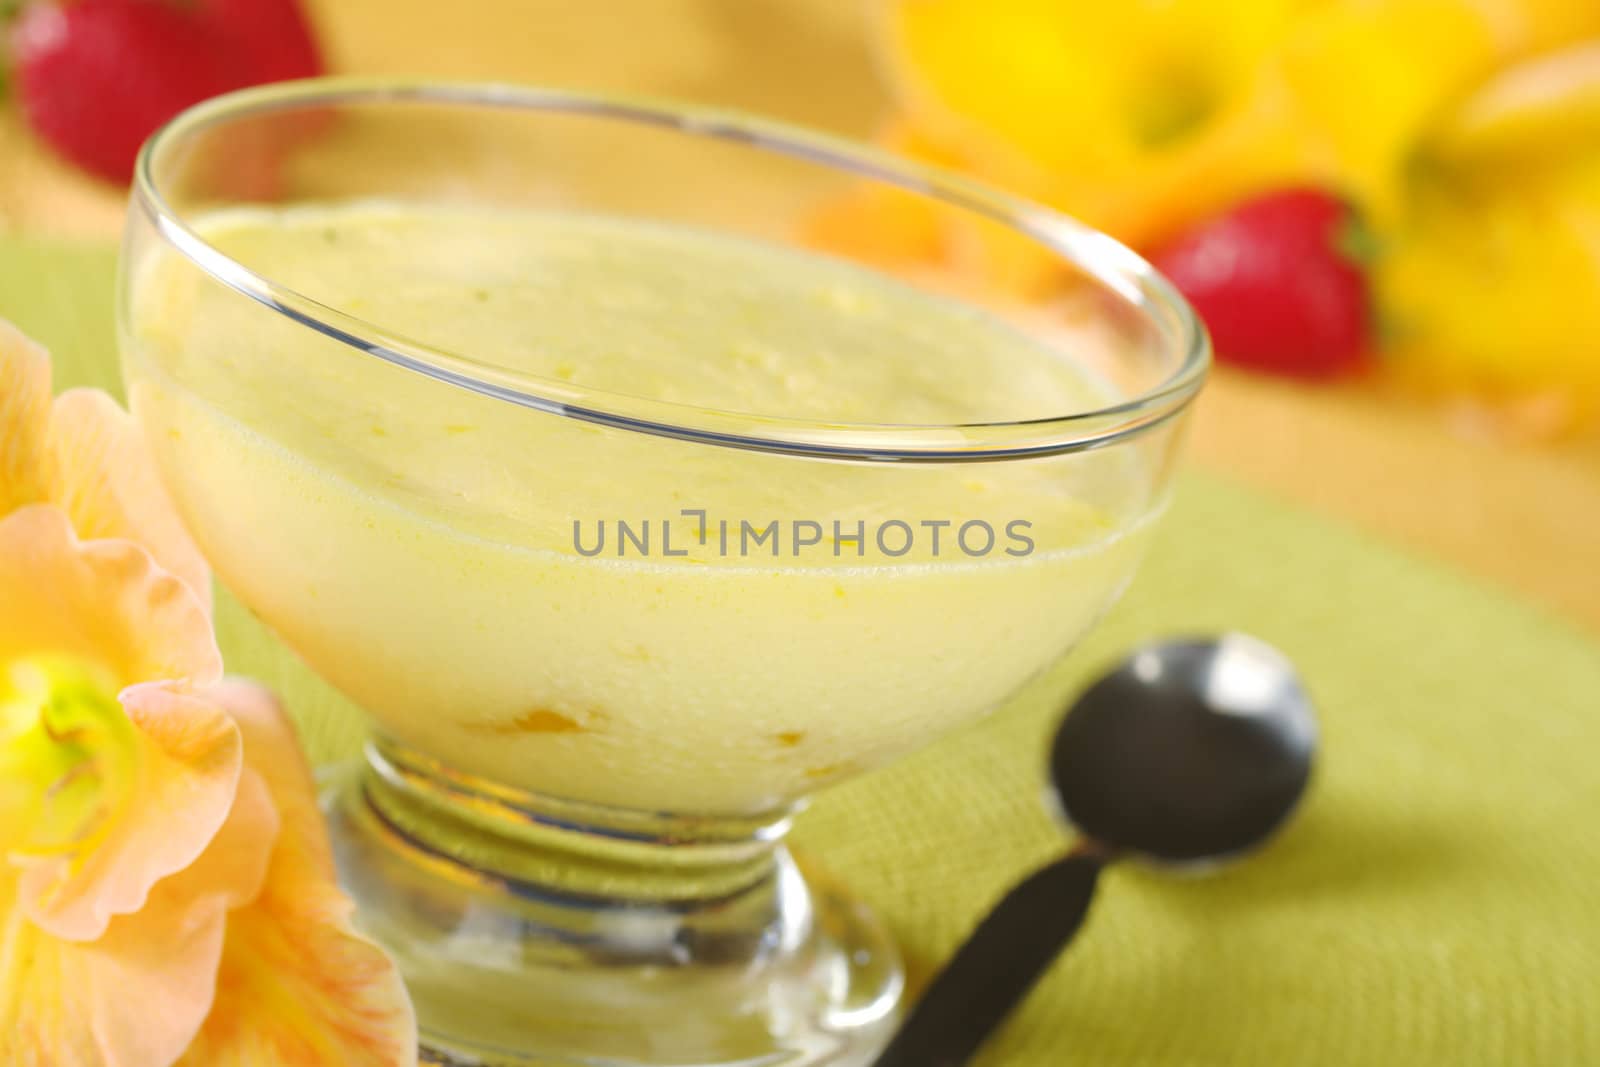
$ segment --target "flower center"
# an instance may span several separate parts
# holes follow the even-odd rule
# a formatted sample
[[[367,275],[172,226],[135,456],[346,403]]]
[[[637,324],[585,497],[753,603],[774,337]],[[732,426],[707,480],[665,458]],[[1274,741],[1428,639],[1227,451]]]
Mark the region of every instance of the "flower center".
[[[104,672],[80,660],[39,657],[0,665],[0,855],[28,858],[70,853],[94,843],[127,791],[136,762],[136,731],[117,699],[115,685]]]

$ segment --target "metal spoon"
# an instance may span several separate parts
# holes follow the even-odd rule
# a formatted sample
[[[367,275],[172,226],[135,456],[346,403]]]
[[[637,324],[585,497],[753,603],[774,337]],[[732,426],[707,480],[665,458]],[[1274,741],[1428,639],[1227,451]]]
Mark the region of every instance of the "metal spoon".
[[[1066,856],[1021,882],[993,909],[924,994],[874,1067],[954,1067],[965,1063],[1027,993],[1085,920],[1101,869],[1124,855],[1161,865],[1209,866],[1254,849],[1286,821],[1310,782],[1317,732],[1313,708],[1289,661],[1274,649],[1250,637],[1232,633],[1213,640],[1179,640],[1142,648],[1080,696],[1059,727],[1049,756],[1053,793],[1060,814],[1083,838]]]

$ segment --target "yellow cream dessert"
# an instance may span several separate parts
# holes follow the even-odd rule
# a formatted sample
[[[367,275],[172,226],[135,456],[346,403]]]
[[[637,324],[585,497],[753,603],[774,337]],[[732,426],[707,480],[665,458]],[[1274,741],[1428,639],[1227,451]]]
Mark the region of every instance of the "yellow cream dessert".
[[[188,523],[222,578],[317,670],[372,713],[391,736],[464,772],[556,797],[658,811],[724,813],[764,810],[880,762],[998,704],[1073,644],[1131,575],[1155,501],[1140,456],[1118,449],[1039,459],[941,464],[828,460],[686,441],[576,419],[438,381],[264,308],[165,248],[132,265],[125,361],[132,400]],[[352,335],[398,338],[477,378],[604,408],[606,393],[653,399],[783,424],[948,426],[1050,418],[1103,406],[1111,392],[1077,362],[990,315],[829,258],[740,238],[638,220],[408,203],[362,203],[214,213],[196,226],[206,242],[255,273],[368,325]]]

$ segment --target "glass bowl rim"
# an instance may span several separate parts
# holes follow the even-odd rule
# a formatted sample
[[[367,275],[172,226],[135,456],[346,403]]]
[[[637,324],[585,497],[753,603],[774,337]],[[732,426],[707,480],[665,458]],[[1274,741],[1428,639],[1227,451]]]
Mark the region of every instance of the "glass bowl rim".
[[[214,280],[280,314],[348,346],[436,380],[531,409],[619,429],[727,447],[832,459],[939,463],[1007,459],[1060,454],[1103,447],[1148,430],[1180,414],[1203,384],[1211,361],[1210,341],[1196,313],[1169,282],[1127,246],[1057,211],[954,174],[839,137],[736,111],[655,98],[505,83],[412,78],[339,76],[275,83],[232,91],[186,109],[157,130],[144,145],[136,162],[131,209],[144,213],[162,239]],[[378,324],[328,306],[245,267],[203,239],[168,202],[156,177],[157,159],[187,136],[233,120],[281,110],[386,103],[431,104],[549,112],[636,123],[766,150],[905,189],[997,222],[1038,242],[1156,325],[1163,343],[1183,351],[1177,365],[1161,381],[1129,398],[1100,408],[1029,420],[936,425],[829,422],[729,411],[596,389],[499,367],[392,333]]]

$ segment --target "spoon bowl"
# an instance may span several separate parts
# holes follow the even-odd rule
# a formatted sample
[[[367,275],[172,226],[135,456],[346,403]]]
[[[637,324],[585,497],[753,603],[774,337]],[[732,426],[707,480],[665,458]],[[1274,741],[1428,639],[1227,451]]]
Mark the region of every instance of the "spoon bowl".
[[[1219,638],[1170,641],[1141,648],[1079,696],[1057,731],[1050,753],[1051,786],[1061,817],[1086,837],[1112,851],[1167,865],[1213,865],[1257,848],[1288,819],[1309,784],[1317,739],[1314,710],[1289,660],[1268,644],[1238,633]]]
[[[1085,921],[1105,864],[1125,855],[1167,867],[1210,867],[1257,849],[1287,821],[1309,786],[1318,736],[1313,707],[1291,664],[1281,653],[1253,637],[1232,633],[1217,638],[1176,640],[1142,647],[1083,692],[1065,716],[1050,747],[1051,796],[1058,814],[1083,836],[1075,848],[1014,887],[986,917],[928,989],[874,1067],[957,1067],[965,1063],[1024,997]]]

